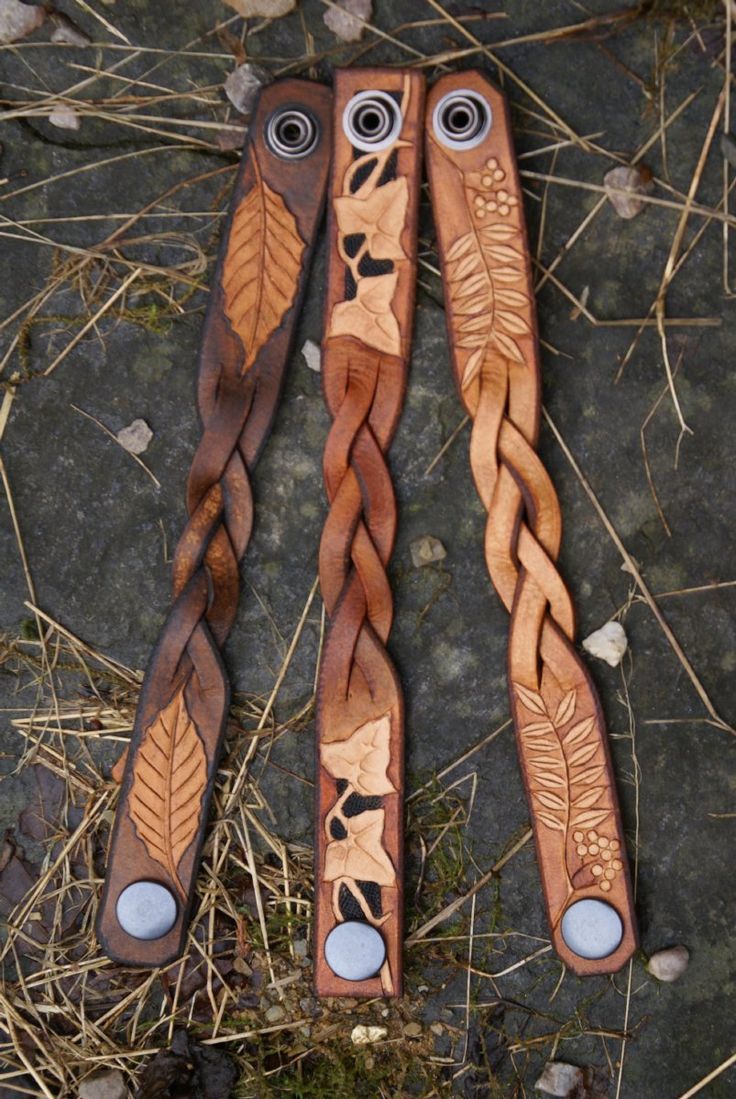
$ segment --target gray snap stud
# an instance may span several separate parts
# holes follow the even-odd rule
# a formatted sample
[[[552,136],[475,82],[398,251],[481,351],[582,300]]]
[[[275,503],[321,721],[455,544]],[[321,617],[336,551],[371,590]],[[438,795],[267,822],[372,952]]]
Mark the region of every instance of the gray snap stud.
[[[154,940],[166,935],[175,924],[177,917],[177,902],[169,889],[156,882],[143,880],[132,883],[121,892],[117,900],[116,911],[118,921],[123,930],[131,936],[140,940]]]
[[[568,948],[583,959],[599,959],[607,957],[614,952],[621,942],[623,935],[623,923],[618,913],[611,905],[597,899],[587,898],[573,903],[564,913],[561,923],[561,934]]]
[[[386,951],[384,940],[378,930],[368,923],[359,921],[346,921],[337,924],[328,935],[325,941],[324,952],[327,963],[335,975],[349,981],[359,981],[368,979],[376,975],[385,961]]]

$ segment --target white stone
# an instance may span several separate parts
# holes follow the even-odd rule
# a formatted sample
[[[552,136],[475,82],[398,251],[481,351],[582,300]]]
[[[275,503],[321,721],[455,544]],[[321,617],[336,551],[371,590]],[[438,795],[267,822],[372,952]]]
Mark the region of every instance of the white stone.
[[[565,910],[560,927],[562,936],[568,948],[580,957],[588,959],[598,959],[610,956],[620,944],[623,934],[623,926],[621,918],[613,906],[602,901],[592,898],[584,898],[573,903]]]
[[[584,1080],[582,1070],[577,1066],[561,1062],[548,1062],[545,1066],[544,1071],[535,1084],[535,1089],[559,1099],[565,1099],[577,1093],[577,1089],[582,1085]]]
[[[147,423],[142,419],[138,418],[117,433],[116,439],[121,446],[130,453],[138,455],[144,452],[148,447],[153,436],[153,432]]]
[[[628,647],[628,641],[624,629],[619,622],[611,620],[585,638],[582,643],[583,649],[591,655],[607,662],[610,666],[615,667],[619,665]]]
[[[682,944],[656,952],[650,957],[647,966],[648,971],[658,980],[664,982],[671,982],[676,980],[684,973],[688,966],[690,957],[688,949]]]
[[[57,128],[77,131],[80,127],[80,120],[76,111],[70,105],[62,104],[54,108],[49,117],[49,122]]]
[[[300,349],[308,368],[317,373],[321,373],[321,350],[318,344],[308,338]]]
[[[43,24],[46,17],[45,9],[40,5],[28,5],[16,0],[0,0],[0,44],[8,44],[19,40],[30,34]]]
[[[410,551],[414,567],[422,567],[444,559],[447,555],[447,552],[440,540],[432,536],[424,536],[413,541],[410,546]]]
[[[365,1025],[361,1024],[355,1026],[351,1033],[351,1041],[357,1046],[373,1044],[383,1040],[387,1037],[387,1030],[385,1027]]]
[[[250,63],[246,63],[237,67],[226,79],[224,85],[225,92],[231,103],[242,115],[247,116],[251,113],[257,96],[261,88],[270,81],[270,75],[261,67]]]
[[[639,196],[648,194],[654,187],[650,175],[638,167],[619,166],[609,171],[604,177],[604,184],[609,199],[617,214],[623,219],[630,219],[636,216],[643,208],[645,204]]]

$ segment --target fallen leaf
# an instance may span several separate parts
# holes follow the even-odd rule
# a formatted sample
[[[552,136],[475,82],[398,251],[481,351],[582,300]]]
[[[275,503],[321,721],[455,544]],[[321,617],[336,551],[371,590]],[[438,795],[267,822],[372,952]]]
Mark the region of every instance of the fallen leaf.
[[[365,29],[365,25],[372,18],[372,5],[371,0],[337,0],[336,6],[330,6],[323,16],[323,20],[327,27],[341,40],[347,42],[355,42],[361,39]]]
[[[642,210],[645,204],[639,196],[649,194],[653,189],[652,173],[647,169],[637,166],[633,167],[619,166],[609,171],[604,177],[604,183],[609,199],[617,214],[623,219],[632,219]]]
[[[307,339],[300,350],[305,360],[307,367],[317,373],[321,373],[321,349],[314,341]]]
[[[650,974],[660,981],[668,983],[676,980],[684,973],[688,966],[690,955],[688,949],[682,944],[656,952],[650,957],[646,967]]]
[[[120,430],[115,436],[118,443],[131,454],[138,455],[146,451],[153,437],[153,432],[147,423],[142,419],[138,418],[126,427]]]
[[[18,41],[34,32],[42,25],[46,17],[46,10],[41,5],[28,5],[18,0],[0,0],[0,44],[7,44]]]
[[[225,81],[224,88],[226,95],[235,108],[244,116],[250,115],[256,99],[262,87],[270,82],[271,78],[269,73],[262,67],[251,63],[245,63],[235,68],[229,75]]]
[[[226,4],[244,18],[250,18],[257,17],[271,19],[279,18],[294,10],[296,6],[296,0],[225,0]]]
[[[78,115],[74,108],[66,104],[60,104],[49,114],[49,122],[56,128],[75,131],[79,130],[80,126],[80,120]]]
[[[432,536],[425,536],[413,541],[410,546],[410,551],[413,565],[416,567],[423,567],[438,561],[442,560],[447,556],[447,552],[444,546],[440,540]]]
[[[609,621],[599,629],[595,631],[583,640],[582,645],[583,649],[591,655],[607,662],[612,668],[619,665],[628,647],[628,642],[626,634],[620,623],[616,621]]]
[[[359,1024],[355,1026],[351,1032],[351,1039],[354,1045],[359,1046],[367,1045],[382,1041],[387,1037],[387,1030],[385,1027]]]

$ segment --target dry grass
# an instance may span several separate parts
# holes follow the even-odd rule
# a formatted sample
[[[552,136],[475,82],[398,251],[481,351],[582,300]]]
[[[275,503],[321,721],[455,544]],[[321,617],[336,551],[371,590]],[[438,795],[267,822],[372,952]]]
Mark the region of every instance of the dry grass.
[[[81,1081],[102,1067],[118,1067],[134,1085],[137,1070],[185,1024],[205,1043],[228,1049],[242,1071],[237,1096],[443,1095],[473,1087],[478,1095],[524,1095],[523,1075],[530,1058],[562,1056],[565,1042],[587,1036],[602,1045],[619,1096],[631,1027],[634,966],[623,980],[620,1028],[611,1030],[594,1025],[598,989],[569,1012],[556,1007],[564,975],[545,941],[505,925],[498,884],[501,872],[530,842],[528,828],[510,836],[490,866],[476,865],[472,837],[476,755],[507,731],[506,721],[409,794],[408,993],[401,1003],[316,1002],[312,995],[309,950],[311,850],[281,839],[259,782],[259,763],[275,739],[292,736],[311,721],[311,702],[296,713],[281,714],[279,690],[316,609],[312,587],[269,696],[234,700],[186,956],[162,973],[125,970],[99,955],[93,931],[117,789],[108,767],[131,730],[141,675],[76,638],[38,606],[6,466],[0,458],[2,479],[26,580],[30,616],[23,635],[0,638],[0,671],[17,681],[17,706],[8,717],[17,736],[17,768],[42,767],[59,779],[59,807],[33,869],[33,884],[10,912],[1,954],[7,973],[0,997],[0,1085],[19,1095],[74,1096]],[[646,203],[674,215],[658,292],[634,317],[599,316],[561,278],[561,268],[606,206],[602,172],[616,163],[638,162],[659,145],[666,169],[668,130],[693,106],[697,89],[668,114],[664,108],[667,75],[684,49],[701,48],[704,32],[731,30],[731,5],[653,0],[634,8],[517,36],[499,14],[456,16],[436,0],[428,0],[426,17],[387,28],[369,24],[361,44],[316,52],[308,21],[303,17],[304,51],[295,57],[271,56],[270,23],[227,17],[180,49],[132,44],[116,24],[116,9],[78,3],[80,20],[100,42],[93,52],[29,40],[11,48],[16,81],[5,84],[4,119],[34,125],[63,103],[101,133],[146,140],[146,147],[94,159],[45,179],[3,180],[0,192],[0,237],[37,247],[46,282],[0,322],[4,397],[0,412],[0,439],[24,386],[70,362],[80,342],[124,322],[157,331],[188,310],[205,288],[236,157],[223,164],[217,138],[238,126],[220,91],[224,72],[252,51],[275,75],[323,75],[333,60],[361,65],[381,57],[436,73],[460,65],[486,64],[496,70],[515,101],[515,123],[538,143],[521,159],[522,175],[543,212],[535,248],[538,291],[549,284],[574,307],[583,324],[632,328],[632,340],[618,370],[620,379],[646,327],[657,326],[664,390],[642,426],[642,449],[651,491],[664,524],[643,433],[659,407],[669,401],[684,436],[689,430],[681,409],[669,342],[671,329],[718,325],[719,317],[668,315],[667,293],[711,225],[722,233],[724,284],[729,289],[729,235],[736,222],[728,207],[732,183],[726,165],[722,201],[711,206],[698,200],[703,169],[719,126],[729,126],[731,68],[728,51],[717,52],[711,63],[723,70],[723,86],[685,191],[676,189],[666,170]],[[599,144],[601,134],[579,134],[514,68],[514,50],[582,39],[606,50],[639,18],[653,21],[654,76],[649,80],[623,66],[650,105],[651,135],[631,157]],[[137,210],[64,216],[12,216],[20,200],[42,189],[53,211],[58,190],[135,156],[161,163],[175,148],[216,164],[182,178],[173,167],[167,186]],[[550,426],[636,585],[634,597],[645,603],[701,701],[704,722],[731,734],[658,605],[680,591],[653,595],[552,419]],[[548,199],[552,188],[567,188],[585,210],[578,225],[547,261]],[[554,985],[543,1013],[506,991],[509,974]],[[439,1017],[430,1027],[425,1004],[444,987],[459,997],[462,1025]],[[54,50],[70,82],[53,93],[34,68],[41,52]],[[357,1022],[384,1026],[388,1040],[363,1049],[352,1044],[349,1033]],[[33,349],[39,333],[63,334],[62,347],[41,366]],[[639,797],[636,727],[624,677],[633,785]],[[436,264],[428,241],[422,264],[423,285],[439,301]],[[207,209],[184,209],[203,183],[220,188]],[[430,474],[463,433],[462,420],[425,472]],[[184,88],[174,75],[196,61],[200,78]],[[734,1061],[731,1057],[685,1094],[692,1095]],[[578,174],[563,173],[564,154],[575,153]],[[579,179],[580,156],[594,166],[593,179]],[[500,1065],[515,1084],[500,1085],[495,1074]],[[418,1038],[404,1033],[416,1021],[422,1025]],[[84,247],[73,231],[84,224]]]

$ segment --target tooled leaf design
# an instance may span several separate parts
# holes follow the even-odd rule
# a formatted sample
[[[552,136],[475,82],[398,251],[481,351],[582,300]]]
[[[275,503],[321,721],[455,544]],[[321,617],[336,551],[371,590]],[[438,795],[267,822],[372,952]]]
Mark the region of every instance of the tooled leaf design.
[[[596,718],[591,715],[570,725],[576,713],[577,691],[573,688],[560,699],[552,715],[542,693],[514,683],[515,693],[521,704],[535,717],[521,728],[521,736],[525,744],[531,791],[538,819],[548,827],[567,837],[569,831],[576,828],[594,828],[612,815],[613,809],[608,802],[606,785],[599,784],[606,767],[599,760],[600,742],[595,732]]]
[[[331,841],[326,847],[323,873],[325,882],[345,877],[358,881],[370,881],[382,886],[389,886],[395,884],[396,878],[394,866],[383,845],[385,814],[383,809],[366,811],[354,817],[342,818],[347,834],[345,838]]]
[[[254,153],[252,162],[255,174],[253,186],[234,213],[222,278],[225,312],[245,351],[245,358],[242,369],[243,374],[253,365],[261,348],[281,324],[296,298],[305,244],[299,233],[296,220],[280,195],[274,191],[263,178]]]
[[[321,746],[321,758],[323,766],[335,779],[344,779],[362,796],[378,796],[395,792],[395,788],[387,774],[390,758],[390,715],[386,714],[379,718],[366,722],[357,728],[347,740],[326,743]]]
[[[183,686],[146,729],[135,759],[130,797],[130,812],[137,832],[143,841],[149,856],[166,870],[183,898],[185,891],[178,875],[178,867],[182,857],[196,835],[200,820],[202,796],[207,784],[207,760],[203,744],[187,708]]]
[[[452,244],[445,258],[446,279],[455,323],[455,347],[469,352],[463,371],[462,385],[465,389],[477,376],[488,353],[493,350],[522,365],[526,359],[515,337],[531,334],[531,330],[524,313],[529,304],[529,296],[524,292],[507,285],[527,280],[523,254],[516,246],[517,230],[511,225],[498,223],[480,229],[475,226]]]
[[[373,259],[399,260],[405,258],[405,253],[401,245],[401,236],[404,229],[409,199],[408,181],[404,176],[371,190],[365,195],[355,195],[349,194],[335,197],[334,208],[340,233],[344,236],[359,234],[365,236],[367,249]]]

